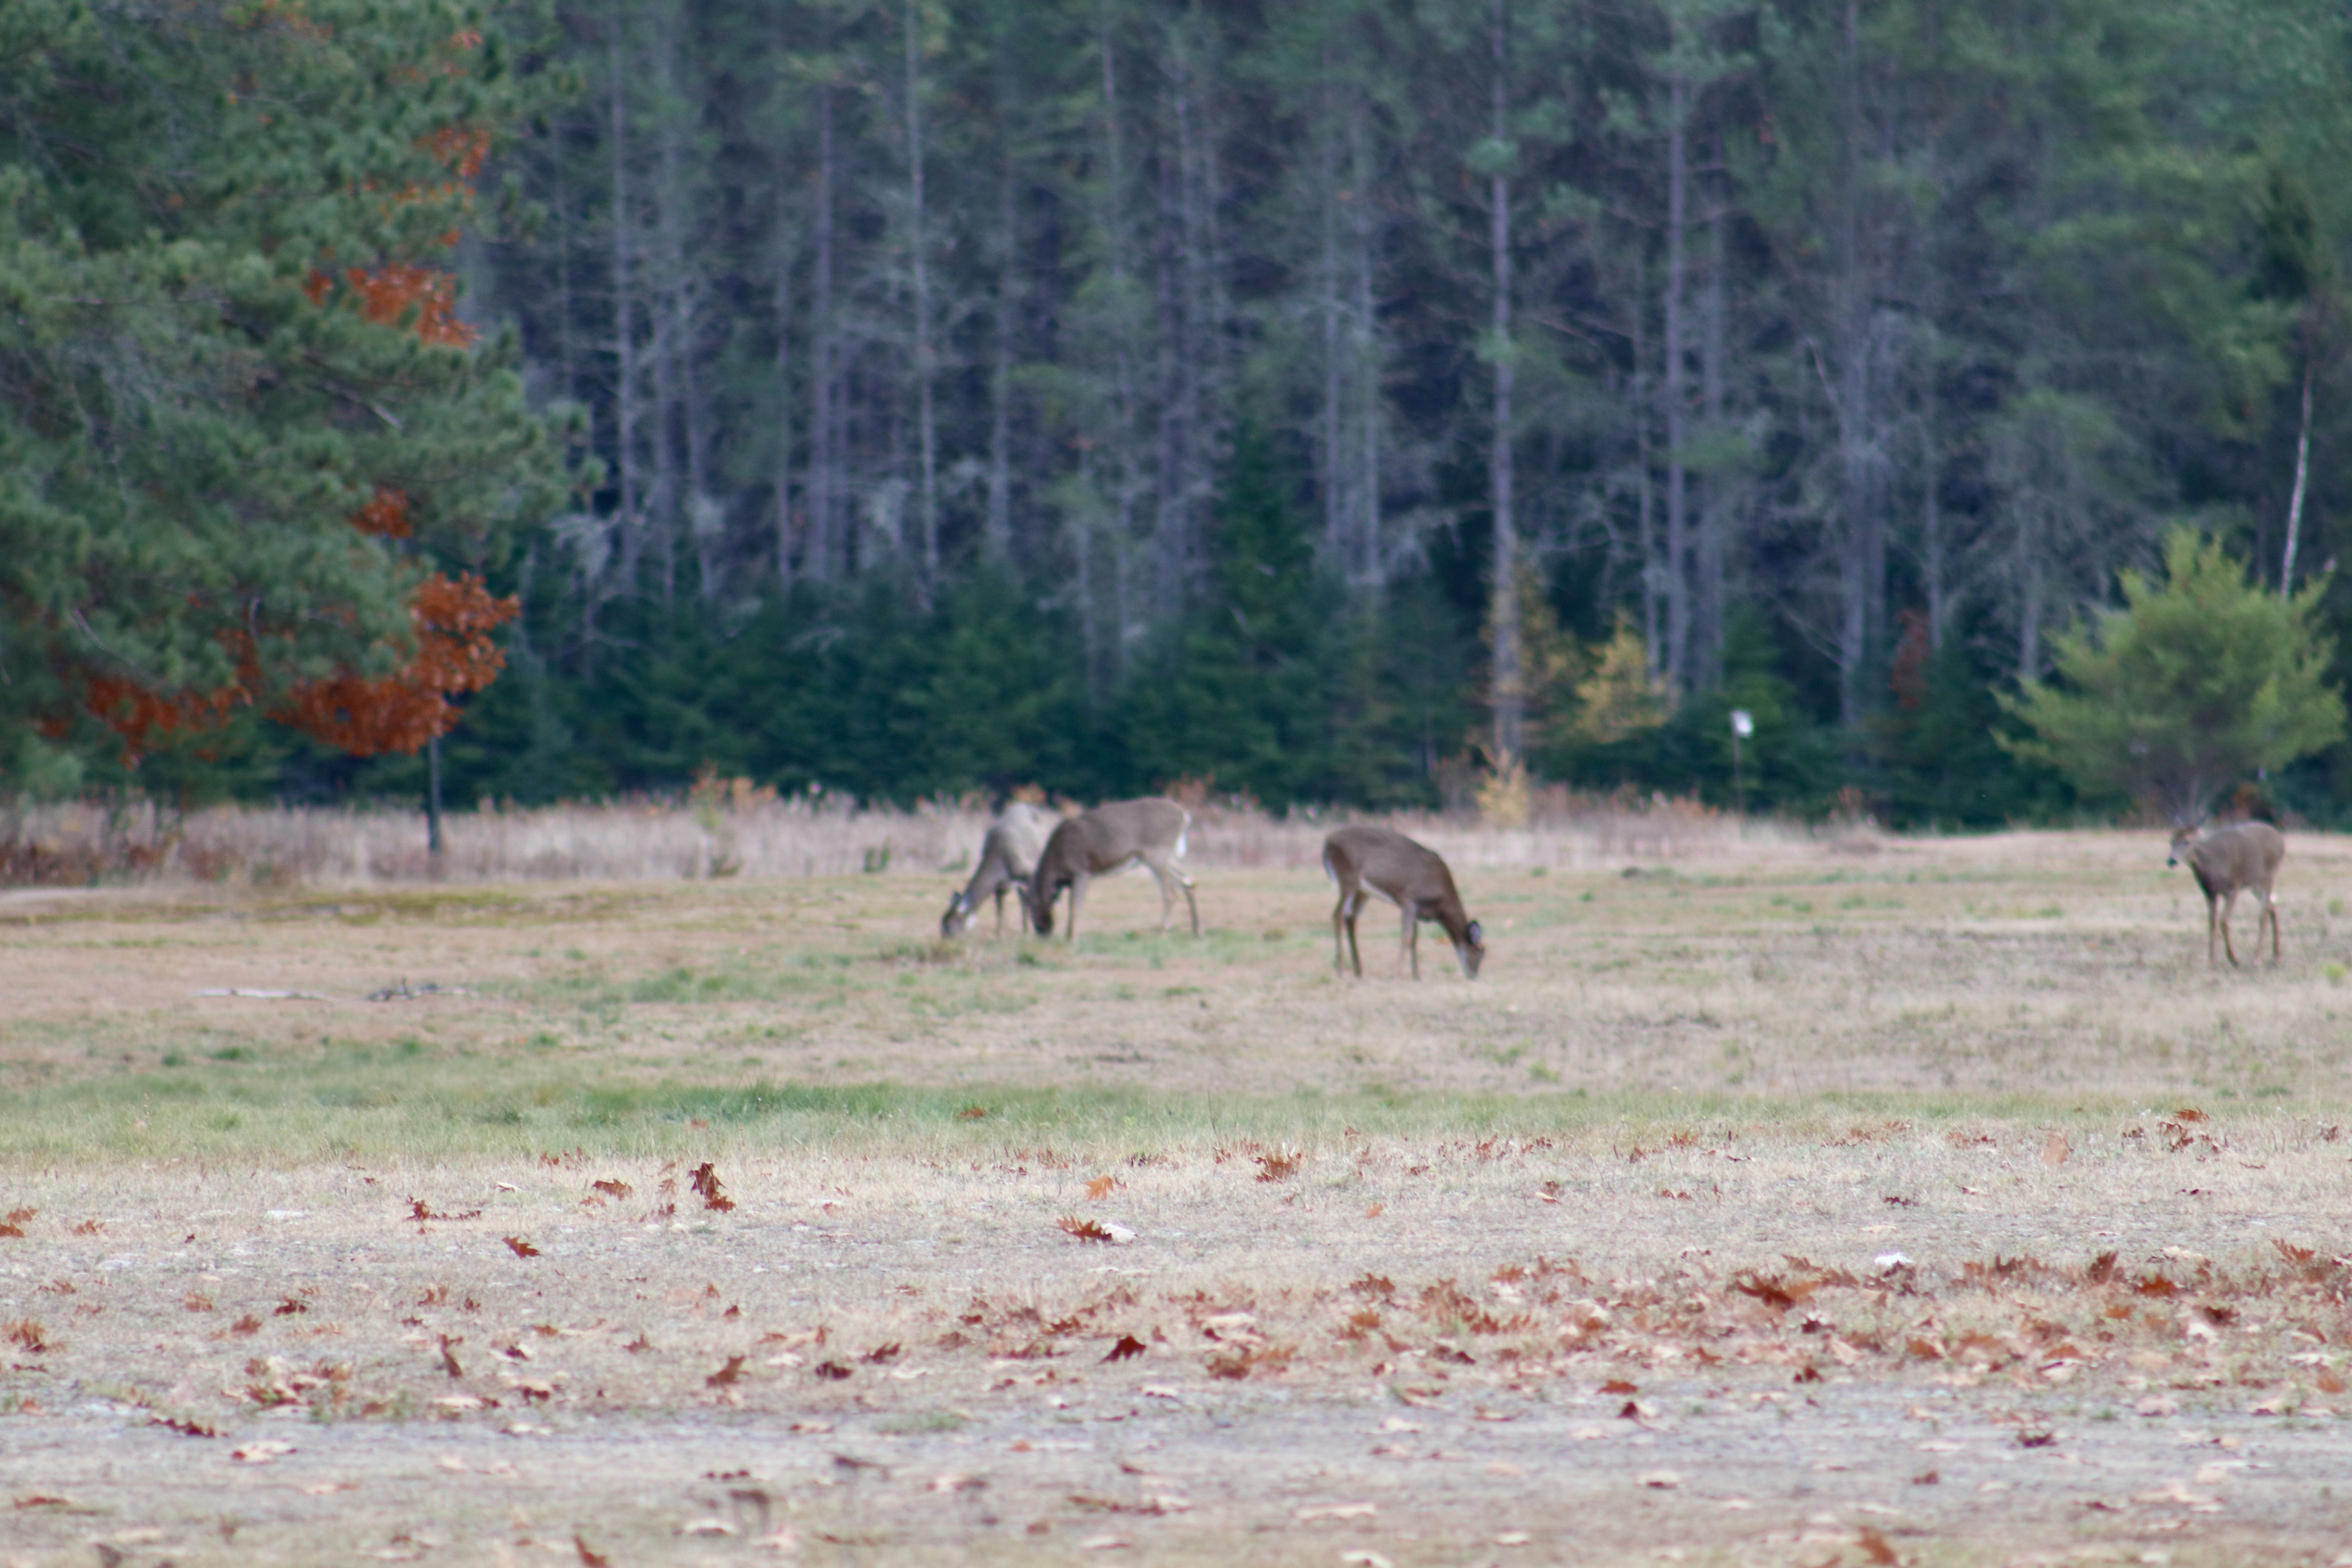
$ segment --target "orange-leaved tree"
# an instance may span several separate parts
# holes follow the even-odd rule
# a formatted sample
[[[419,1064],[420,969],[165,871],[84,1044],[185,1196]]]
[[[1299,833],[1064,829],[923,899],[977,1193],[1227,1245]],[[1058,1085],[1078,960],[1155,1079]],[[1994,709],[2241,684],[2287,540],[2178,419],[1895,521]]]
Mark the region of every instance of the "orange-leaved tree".
[[[22,374],[0,378],[0,430],[11,433],[0,494],[0,787],[69,791],[114,757],[130,765],[165,748],[201,758],[217,736],[261,714],[361,756],[430,747],[503,665],[493,633],[520,609],[485,583],[512,531],[551,513],[562,500],[562,454],[525,400],[509,342],[483,343],[462,316],[447,251],[473,218],[473,187],[498,129],[527,112],[536,89],[518,79],[475,0],[188,0],[160,14],[74,7],[29,15],[11,45],[33,62],[18,143],[0,141],[0,192],[29,183],[34,194],[0,218],[0,354],[16,353]]]

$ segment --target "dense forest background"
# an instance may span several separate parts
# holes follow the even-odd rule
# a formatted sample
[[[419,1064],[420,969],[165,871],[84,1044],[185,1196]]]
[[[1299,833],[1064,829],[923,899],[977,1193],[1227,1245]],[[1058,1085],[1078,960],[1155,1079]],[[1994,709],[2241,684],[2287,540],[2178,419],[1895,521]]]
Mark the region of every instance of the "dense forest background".
[[[614,0],[491,16],[520,69],[551,89],[483,171],[505,216],[467,230],[462,314],[488,334],[515,328],[530,397],[576,431],[572,510],[511,540],[491,584],[521,599],[507,668],[444,746],[449,795],[532,800],[677,787],[699,770],[897,799],[1031,782],[1091,798],[1200,778],[1269,803],[1434,804],[1502,758],[1574,784],[1732,796],[1731,709],[1755,715],[1743,773],[1749,806],[1817,813],[1848,789],[1892,822],[1954,826],[2113,810],[1999,748],[1997,692],[2047,671],[2049,644],[2184,521],[2219,538],[2266,584],[2332,568],[2351,490],[2343,170],[2352,166],[2352,19],[2322,0]],[[416,758],[357,759],[257,727],[238,752],[175,764],[215,788],[300,800],[418,792]],[[2352,813],[2352,758],[2339,749],[2270,782],[2285,806],[2325,821]]]

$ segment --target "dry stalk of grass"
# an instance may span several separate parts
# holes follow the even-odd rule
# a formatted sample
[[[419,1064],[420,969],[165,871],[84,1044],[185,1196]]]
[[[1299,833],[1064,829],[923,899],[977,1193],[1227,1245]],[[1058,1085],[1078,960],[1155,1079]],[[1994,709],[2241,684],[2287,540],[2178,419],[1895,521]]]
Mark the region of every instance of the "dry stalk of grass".
[[[307,807],[220,807],[176,815],[149,801],[10,806],[0,817],[0,885],[68,887],[126,883],[341,886],[407,881],[627,880],[806,878],[892,872],[932,875],[969,864],[991,819],[982,802],[940,799],[908,809],[862,805],[845,795],[711,788],[688,797],[455,812],[445,817],[445,853],[437,867],[427,854],[422,816],[399,810]],[[1550,785],[1532,792],[1499,823],[1473,813],[1404,812],[1378,816],[1309,809],[1276,814],[1245,802],[1196,801],[1188,863],[1207,868],[1318,867],[1324,835],[1344,821],[1381,820],[1420,839],[1459,866],[1584,868],[1696,860],[1832,841],[1870,848],[1873,830],[1852,823],[1818,830],[1769,819],[1739,819],[1693,800],[1630,793],[1591,797]]]

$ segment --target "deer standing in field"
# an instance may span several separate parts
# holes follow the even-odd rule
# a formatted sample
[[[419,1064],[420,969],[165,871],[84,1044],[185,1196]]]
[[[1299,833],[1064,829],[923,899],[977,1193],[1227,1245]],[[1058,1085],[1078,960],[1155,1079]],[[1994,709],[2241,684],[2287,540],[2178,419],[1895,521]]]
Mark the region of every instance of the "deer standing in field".
[[[1174,896],[1171,885],[1181,889],[1191,913],[1192,935],[1200,935],[1193,884],[1176,863],[1185,852],[1191,814],[1172,800],[1152,797],[1106,804],[1061,823],[1053,832],[1036,863],[1027,889],[1027,910],[1038,935],[1052,935],[1054,905],[1065,886],[1071,891],[1067,937],[1074,942],[1078,912],[1087,881],[1139,861],[1154,876],[1162,896],[1162,934],[1168,930]]]
[[[1467,979],[1475,979],[1485,954],[1481,925],[1468,918],[1447,866],[1438,855],[1403,835],[1385,827],[1360,824],[1340,828],[1328,836],[1323,853],[1323,867],[1340,892],[1333,916],[1336,964],[1344,974],[1350,958],[1358,978],[1363,973],[1357,942],[1357,919],[1370,894],[1377,894],[1400,908],[1402,924],[1399,967],[1410,960],[1413,978],[1418,980],[1417,934],[1420,922],[1432,920],[1444,926]]]
[[[2217,963],[2213,951],[2215,931],[2233,966],[2238,963],[2231,940],[2230,916],[2240,891],[2254,891],[2262,901],[2254,950],[2258,952],[2263,921],[2268,921],[2273,943],[2273,964],[2280,961],[2280,937],[2273,883],[2286,848],[2282,834],[2271,824],[2252,820],[2203,832],[2195,825],[2178,826],[2171,839],[2168,868],[2187,861],[2209,904],[2209,963]]]
[[[941,938],[951,938],[969,929],[982,901],[992,895],[995,900],[997,935],[1003,936],[1006,893],[1017,889],[1024,899],[1031,875],[1055,818],[1039,808],[1023,802],[1008,803],[1000,817],[986,832],[977,867],[966,887],[953,896],[940,923]]]

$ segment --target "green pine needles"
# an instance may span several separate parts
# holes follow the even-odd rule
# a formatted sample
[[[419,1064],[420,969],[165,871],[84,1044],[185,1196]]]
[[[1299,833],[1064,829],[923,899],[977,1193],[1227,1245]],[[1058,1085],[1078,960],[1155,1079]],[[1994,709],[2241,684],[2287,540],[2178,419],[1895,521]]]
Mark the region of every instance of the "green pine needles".
[[[2341,693],[2326,680],[2334,644],[2314,626],[2326,584],[2317,581],[2290,599],[2263,591],[2221,546],[2183,527],[2165,541],[2166,581],[2156,584],[2130,569],[2120,574],[2126,607],[2105,612],[2053,641],[2056,682],[2029,681],[2020,695],[2000,697],[2003,709],[2032,728],[2033,738],[2001,741],[2014,755],[2055,766],[2085,792],[2131,795],[2182,823],[2200,816],[2218,793],[2255,769],[2277,769],[2336,743],[2345,733],[2346,710]]]

